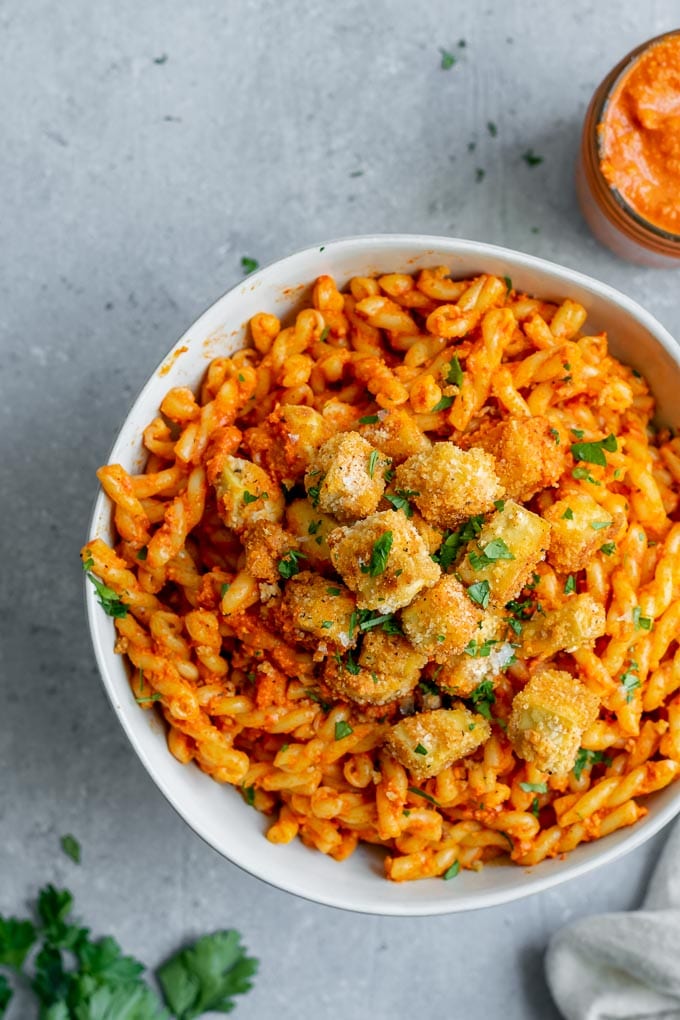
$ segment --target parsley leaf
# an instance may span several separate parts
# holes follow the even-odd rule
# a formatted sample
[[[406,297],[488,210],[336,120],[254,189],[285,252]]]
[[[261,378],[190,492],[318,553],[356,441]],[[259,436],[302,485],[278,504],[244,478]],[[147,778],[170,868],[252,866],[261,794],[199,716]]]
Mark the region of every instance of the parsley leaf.
[[[447,570],[455,560],[461,547],[478,536],[481,532],[484,521],[484,515],[476,515],[471,517],[456,531],[445,533],[444,539],[438,550],[432,554],[433,560],[438,563],[443,571]]]
[[[573,594],[576,590],[576,584],[574,576],[571,574],[569,574],[566,579],[564,587],[564,594]]]
[[[415,753],[424,756],[428,754],[428,749],[424,747],[421,743],[418,743],[414,749]]]
[[[306,555],[302,552],[291,550],[290,549],[278,563],[278,573],[285,579],[289,579],[300,572],[299,559],[306,558]]]
[[[547,782],[539,783],[520,782],[519,785],[521,790],[528,792],[540,793],[544,794],[548,792]]]
[[[13,995],[12,989],[4,976],[0,974],[0,1018],[4,1016],[8,1005]]]
[[[497,125],[492,121],[487,121],[487,129],[491,137],[496,137],[498,133]],[[508,288],[509,291],[511,289],[511,285]],[[507,276],[505,279],[508,280]]]
[[[78,865],[81,861],[81,848],[77,839],[72,834],[66,834],[61,837],[60,844],[63,851],[68,856]]]
[[[577,480],[585,480],[594,485],[599,486],[602,484],[595,479],[585,467],[580,465],[572,468],[572,477]]]
[[[523,153],[521,158],[526,162],[529,167],[534,167],[541,164],[544,161],[542,156],[536,155],[531,147]]]
[[[128,607],[122,601],[116,592],[98,579],[90,570],[94,565],[94,560],[90,557],[83,561],[83,567],[86,576],[94,586],[98,601],[100,605],[104,610],[106,614],[115,619],[122,619],[126,617],[128,612]]]
[[[378,423],[380,417],[376,414],[364,416],[358,419],[359,424],[373,424]]]
[[[489,638],[481,643],[477,643],[474,639],[470,640],[463,650],[464,653],[474,658],[485,658],[489,656],[493,646],[498,643],[498,640]]]
[[[441,398],[435,405],[431,410],[431,413],[439,412],[447,409],[451,407],[454,401],[454,398],[450,396],[442,396]]]
[[[613,542],[607,542],[601,546],[599,551],[608,556],[613,555],[616,550],[616,544]]]
[[[8,967],[18,971],[22,966],[37,937],[34,925],[29,921],[23,921],[12,917],[6,918],[0,917],[0,965]]]
[[[415,490],[407,490],[399,489],[392,493],[385,493],[384,498],[392,505],[395,510],[402,510],[409,519],[413,516],[413,509],[410,503],[411,498],[421,494]]]
[[[626,702],[629,703],[633,700],[634,691],[640,687],[640,680],[637,674],[639,667],[637,662],[630,660],[628,669],[624,672],[620,678],[620,682],[623,686],[626,696]]]
[[[600,751],[594,751],[583,748],[580,748],[577,754],[573,770],[576,779],[580,781],[582,773],[586,769],[590,769],[594,764],[603,763],[608,767],[612,764],[612,759]]]
[[[610,527],[612,521],[596,521],[590,523],[590,527],[594,530],[601,530]]]
[[[352,727],[344,720],[340,720],[335,723],[334,733],[334,737],[336,741],[340,740],[350,735],[354,732]]]
[[[505,542],[502,538],[496,538],[489,542],[484,548],[480,554],[474,551],[470,552],[469,557],[470,562],[474,570],[481,570],[498,560],[515,560],[514,554],[510,551]]]
[[[173,957],[157,970],[157,974],[166,1003],[179,1020],[191,1020],[208,1011],[230,1012],[234,1007],[233,996],[247,992],[252,986],[251,979],[257,971],[258,961],[248,957],[236,931],[219,931],[214,934],[202,937],[193,944]]]
[[[457,859],[442,875],[443,880],[447,881],[456,877],[460,870],[460,863]]]
[[[641,610],[639,606],[634,606],[632,613],[632,618],[634,626],[636,630],[651,630],[653,622],[651,618],[641,616]]]
[[[418,788],[419,787],[409,786],[408,791],[412,794],[420,797],[428,801],[436,806],[440,806],[438,801],[432,796],[426,792]]]
[[[361,564],[361,572],[370,576],[375,577],[383,573],[386,568],[390,550],[393,543],[393,532],[390,530],[384,532],[380,538],[374,543],[370,558],[369,565]]]
[[[455,355],[449,363],[446,378],[446,382],[460,387],[462,384],[464,376],[464,371],[461,366],[457,355]]]
[[[490,721],[492,720],[491,707],[496,701],[493,685],[491,679],[480,682],[470,695],[470,698],[477,712]]]
[[[616,438],[613,434],[609,434],[606,438],[602,440],[583,443],[571,443],[571,451],[575,461],[579,462],[581,461],[605,467],[607,463],[604,451],[615,452],[618,448],[618,444]]]
[[[250,257],[245,256],[241,258],[241,266],[243,271],[246,275],[251,273],[259,268],[259,263],[257,260]]]
[[[467,589],[467,593],[471,600],[484,609],[488,607],[490,596],[490,586],[488,581],[486,580],[480,582],[476,582]]]
[[[260,498],[258,494],[251,494],[248,490],[244,490],[243,495],[243,503],[247,505],[252,503],[256,501]]]
[[[551,436],[553,439],[556,445],[560,445],[560,436],[559,432],[556,428],[552,427],[549,431]]]
[[[440,48],[441,58],[440,69],[449,71],[456,63],[456,57],[448,50]]]
[[[574,517],[573,510],[569,507],[567,507],[565,511],[562,515],[562,519],[572,520]]]
[[[376,450],[372,450],[369,456],[368,465],[368,471],[369,477],[373,478],[376,465],[378,461],[379,457],[379,452]]]

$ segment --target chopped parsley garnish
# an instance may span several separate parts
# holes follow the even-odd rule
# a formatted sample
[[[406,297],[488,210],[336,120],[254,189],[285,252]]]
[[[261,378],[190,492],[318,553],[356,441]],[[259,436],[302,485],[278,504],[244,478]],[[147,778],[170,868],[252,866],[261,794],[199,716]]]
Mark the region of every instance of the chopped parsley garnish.
[[[228,592],[230,588],[230,584],[228,583],[222,583],[220,589],[220,596],[223,597]]]
[[[571,594],[575,592],[576,588],[576,584],[574,576],[571,574],[569,574],[566,579],[564,587],[564,594]]]
[[[241,258],[241,266],[243,271],[246,275],[251,273],[259,268],[259,263],[257,260],[250,257],[245,256]]]
[[[308,533],[311,535],[316,535],[323,523],[321,519],[317,521],[311,521],[308,526]]]
[[[512,289],[512,279],[508,276],[504,276],[503,278],[506,285],[506,293],[510,293]]]
[[[529,148],[523,153],[521,158],[526,162],[529,167],[534,167],[541,164],[544,160],[542,156],[535,154],[532,148]]]
[[[373,478],[376,465],[380,456],[378,450],[372,450],[369,456],[368,463],[368,471],[369,477]]]
[[[321,332],[319,339],[321,342],[325,342],[327,340],[330,333],[330,326],[325,326]]]
[[[505,508],[505,500],[494,500],[494,506],[499,513],[503,512]]]
[[[605,451],[614,452],[618,449],[618,444],[616,438],[613,434],[609,434],[605,439],[601,440],[583,443],[571,443],[571,451],[575,461],[580,462],[585,462],[601,466],[606,467],[607,463],[605,455]]]
[[[442,876],[443,880],[447,881],[452,879],[456,877],[459,873],[460,869],[460,862],[457,860],[448,868],[444,872]]]
[[[324,700],[316,690],[312,689],[305,689],[305,693],[308,698],[320,706],[321,710],[326,713],[330,711],[331,705]]]
[[[414,749],[415,753],[424,756],[428,754],[428,750],[419,742]]]
[[[328,620],[324,620],[321,625],[323,629],[328,629],[332,628],[333,624],[333,621]]]
[[[253,806],[255,801],[255,787],[253,785],[246,787],[242,787],[242,792],[244,799],[248,805]]]
[[[539,811],[540,807],[538,797],[534,797],[531,804],[530,809],[532,814],[537,818],[539,817]]]
[[[572,473],[572,477],[577,480],[585,480],[594,485],[600,486],[602,484],[595,479],[585,467],[580,465],[573,468]]]
[[[344,720],[340,720],[335,723],[334,733],[334,737],[336,741],[340,740],[352,734],[354,729]]]
[[[389,634],[401,634],[402,631],[394,613],[382,614],[373,616],[372,611],[366,610],[360,610],[359,614],[361,621],[359,625],[359,629],[364,632],[379,626],[385,632]]]
[[[614,554],[616,550],[616,544],[613,542],[607,542],[602,545],[599,550],[605,555],[609,556]]]
[[[580,748],[577,754],[573,770],[574,775],[577,781],[581,779],[581,775],[585,769],[590,769],[594,764],[604,763],[608,768],[612,763],[612,759],[600,751],[594,751],[583,748]]]
[[[547,782],[540,783],[520,782],[519,785],[521,790],[525,792],[531,792],[544,794],[548,792]]]
[[[487,129],[491,137],[496,137],[498,133],[497,125],[492,121],[487,121]],[[510,284],[510,286],[508,286],[508,290],[512,289]],[[506,277],[504,278],[507,280],[510,278]]]
[[[278,573],[285,579],[289,579],[300,572],[299,560],[307,557],[305,553],[290,549],[278,563]]]
[[[448,366],[446,377],[446,383],[461,387],[464,376],[464,371],[461,366],[457,355],[454,355]]]
[[[141,697],[136,697],[135,700],[138,704],[154,703],[161,700],[162,696],[159,692],[155,692],[150,695]]]
[[[379,420],[379,416],[376,414],[364,416],[358,419],[359,424],[376,424]]]
[[[640,606],[633,607],[632,615],[633,623],[636,630],[646,630],[648,631],[652,629],[653,620],[650,618],[642,616]]]
[[[421,494],[415,490],[398,490],[394,493],[385,493],[384,498],[392,505],[395,510],[402,510],[409,519],[413,516],[413,509],[410,503],[410,499]]]
[[[81,847],[77,839],[71,834],[66,834],[60,838],[60,844],[63,851],[75,864],[80,864],[81,860]]]
[[[442,396],[432,409],[430,413],[436,413],[447,409],[451,407],[454,401],[454,398],[450,396]]]
[[[496,701],[493,685],[490,679],[480,682],[470,695],[470,698],[477,712],[490,721],[492,720],[491,707]]]
[[[260,498],[260,494],[256,495],[251,493],[247,490],[244,490],[243,495],[243,503],[247,505],[252,503],[256,501]]]
[[[239,382],[243,383],[247,380],[245,380],[245,376],[241,373],[239,373],[237,378]]]
[[[115,619],[125,619],[128,613],[128,606],[122,602],[122,600],[115,591],[99,580],[91,571],[94,565],[94,561],[92,557],[88,557],[82,564],[86,576],[94,586],[98,602],[107,615]]]
[[[436,806],[440,806],[438,801],[432,796],[426,792],[421,790],[417,787],[409,786],[408,791],[412,794],[423,798]]]
[[[392,531],[385,531],[381,537],[374,543],[369,564],[361,564],[361,572],[370,576],[375,577],[383,573],[386,568],[389,555],[393,542],[393,535]]]
[[[481,532],[484,521],[484,515],[476,515],[471,517],[456,531],[446,533],[440,548],[432,556],[433,560],[438,563],[443,571],[447,570],[456,558],[461,547],[478,536]]]
[[[146,561],[148,554],[148,548],[145,544],[137,553],[136,558],[141,561]]]
[[[489,656],[493,646],[499,643],[497,639],[487,639],[480,643],[477,642],[472,638],[463,649],[464,653],[474,658],[485,658]]]
[[[554,428],[550,428],[549,432],[554,441],[556,445],[560,445],[560,435],[558,430]]]
[[[490,597],[490,586],[488,581],[485,580],[480,582],[476,582],[467,589],[467,593],[471,600],[485,610],[488,605]]]
[[[637,674],[639,667],[638,663],[634,660],[630,660],[629,667],[621,676],[620,681],[626,694],[626,702],[629,703],[633,700],[634,695],[634,691],[640,687],[640,680]]]
[[[470,563],[474,570],[478,571],[488,566],[492,563],[499,560],[515,560],[514,554],[510,551],[505,542],[502,538],[496,538],[489,542],[480,553],[473,551],[470,552],[469,557]]]
[[[591,522],[590,527],[594,530],[601,530],[610,526],[612,522],[610,521],[594,521],[596,522]]]
[[[481,182],[484,178],[486,173],[484,169],[478,166],[475,170],[475,179],[477,183]]]
[[[505,608],[509,610],[514,618],[521,621],[526,621],[531,618],[535,603],[530,599],[526,599],[521,601],[516,600],[512,600],[507,603]]]
[[[418,687],[423,694],[433,695],[434,696],[439,695],[440,691],[436,684],[429,680],[426,679],[419,682]]]
[[[574,517],[573,510],[568,506],[562,515],[562,519],[573,520]]]
[[[335,597],[339,596],[341,593],[341,589],[336,587],[327,587],[326,591],[328,595]]]
[[[449,71],[456,63],[456,57],[448,50],[440,48],[441,58],[440,69]]]
[[[578,429],[571,426],[570,430],[574,437],[579,440],[583,438],[584,434],[584,430]],[[565,367],[569,367],[566,364]]]

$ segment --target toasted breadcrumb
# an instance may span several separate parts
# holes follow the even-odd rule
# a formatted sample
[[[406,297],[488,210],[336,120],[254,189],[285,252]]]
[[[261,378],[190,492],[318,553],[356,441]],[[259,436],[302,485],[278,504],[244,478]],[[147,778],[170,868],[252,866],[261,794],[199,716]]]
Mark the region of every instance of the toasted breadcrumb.
[[[469,516],[486,513],[493,509],[494,502],[504,496],[504,490],[496,474],[494,457],[483,450],[462,450],[452,442],[442,441],[434,445],[430,450],[414,455],[396,469],[394,488],[414,491],[418,493],[413,500],[425,519],[431,524],[442,529],[453,528]]]

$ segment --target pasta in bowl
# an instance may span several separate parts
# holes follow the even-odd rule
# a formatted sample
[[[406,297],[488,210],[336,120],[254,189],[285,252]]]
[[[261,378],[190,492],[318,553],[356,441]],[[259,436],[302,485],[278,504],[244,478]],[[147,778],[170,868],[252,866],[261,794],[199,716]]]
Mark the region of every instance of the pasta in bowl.
[[[279,262],[226,296],[183,338],[140,397],[100,478],[104,490],[82,558],[117,629],[116,646],[129,666],[114,657],[111,625],[90,594],[90,617],[103,676],[127,731],[155,779],[194,828],[231,859],[272,882],[323,902],[386,913],[433,913],[502,901],[554,883],[642,841],[678,809],[673,784],[680,769],[680,676],[677,669],[680,449],[669,430],[679,369],[672,342],[657,323],[626,298],[573,272],[493,247],[449,240],[390,237],[339,242]],[[648,427],[656,408],[645,375],[659,404],[658,428]],[[513,861],[523,869],[487,867]]]

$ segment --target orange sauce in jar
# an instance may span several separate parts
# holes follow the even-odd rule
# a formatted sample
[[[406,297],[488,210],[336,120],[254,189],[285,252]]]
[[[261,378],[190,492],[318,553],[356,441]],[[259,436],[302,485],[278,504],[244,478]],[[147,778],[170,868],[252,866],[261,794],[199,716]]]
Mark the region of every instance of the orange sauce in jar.
[[[656,227],[675,235],[680,235],[680,35],[674,34],[663,38],[641,53],[613,89],[605,106],[598,128],[601,172],[608,183],[638,216]]]

